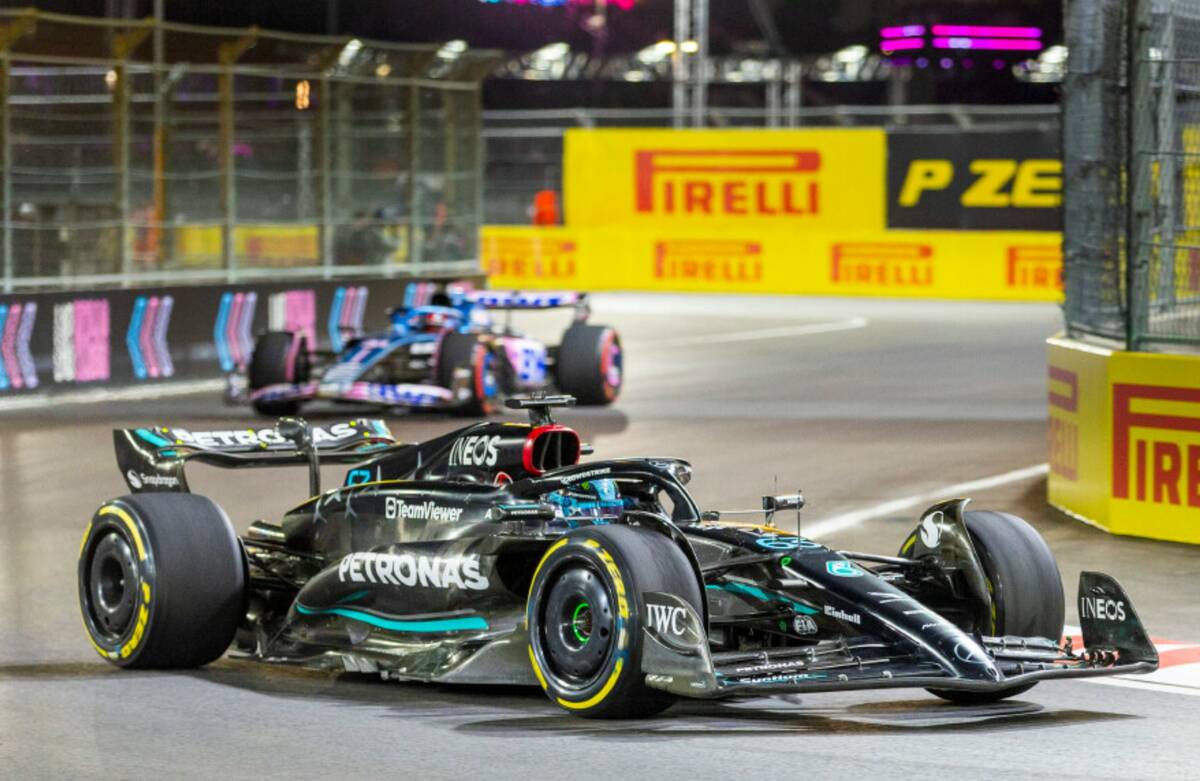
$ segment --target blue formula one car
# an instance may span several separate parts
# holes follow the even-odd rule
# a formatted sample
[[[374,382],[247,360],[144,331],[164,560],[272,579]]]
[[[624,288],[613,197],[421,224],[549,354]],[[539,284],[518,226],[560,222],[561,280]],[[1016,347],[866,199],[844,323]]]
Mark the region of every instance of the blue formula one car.
[[[454,289],[434,297],[430,305],[392,308],[389,332],[351,336],[339,351],[320,352],[300,333],[273,331],[259,336],[247,369],[229,376],[226,397],[232,403],[248,403],[267,416],[295,415],[305,402],[321,400],[396,409],[433,409],[468,415],[490,415],[504,395],[551,389],[572,395],[585,404],[606,405],[615,400],[621,390],[623,358],[620,337],[614,328],[587,323],[590,312],[586,294],[574,292],[467,291]],[[574,318],[558,345],[548,345],[517,332],[506,317],[502,323],[492,316],[496,312],[574,308]]]

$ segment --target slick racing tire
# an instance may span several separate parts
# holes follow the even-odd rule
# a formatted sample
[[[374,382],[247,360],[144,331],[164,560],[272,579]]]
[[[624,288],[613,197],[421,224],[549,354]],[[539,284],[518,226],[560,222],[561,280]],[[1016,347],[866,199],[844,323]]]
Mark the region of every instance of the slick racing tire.
[[[556,380],[559,390],[576,398],[581,405],[606,405],[612,403],[620,393],[623,380],[623,355],[620,339],[615,329],[605,326],[576,323],[567,328],[557,352]]]
[[[993,604],[990,626],[976,627],[983,634],[993,636],[1032,636],[1049,638],[1057,642],[1061,638],[1065,614],[1065,603],[1061,579],[1055,557],[1041,535],[1023,519],[1007,513],[984,511],[964,512],[964,519],[973,544],[982,564]],[[1023,693],[1036,685],[1031,683],[991,692],[975,692],[929,689],[933,694],[959,704],[980,704],[998,701]],[[918,531],[914,531],[900,550],[908,550]]]
[[[100,507],[84,534],[78,568],[79,598],[84,626],[99,656],[120,667],[169,669],[198,668],[220,657],[229,646],[245,612],[247,569],[241,545],[226,514],[212,500],[191,494],[151,493],[120,497]]]
[[[469,398],[454,408],[454,413],[469,416],[486,416],[495,411],[499,389],[498,361],[495,356],[481,340],[478,335],[455,332],[447,332],[440,340],[435,356],[434,380],[436,384],[448,388],[454,388],[455,372],[461,368],[469,369],[470,377],[468,384]]]
[[[266,332],[257,340],[248,370],[248,383],[251,391],[277,384],[299,384],[309,381],[310,370],[306,339],[284,331]],[[255,400],[252,405],[261,414],[276,417],[297,414],[301,404],[294,400],[279,401]]]
[[[570,713],[589,718],[637,718],[654,716],[674,701],[674,695],[647,686],[641,666],[647,616],[643,595],[647,592],[662,592],[687,602],[699,617],[703,615],[700,585],[685,555],[674,542],[656,531],[628,526],[592,526],[571,532],[549,547],[535,572],[527,605],[531,662],[537,679],[551,700]]]

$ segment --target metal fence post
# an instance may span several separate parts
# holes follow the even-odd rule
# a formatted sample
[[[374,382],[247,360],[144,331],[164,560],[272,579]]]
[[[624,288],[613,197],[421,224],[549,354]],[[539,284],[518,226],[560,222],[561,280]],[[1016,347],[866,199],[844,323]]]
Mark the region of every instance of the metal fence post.
[[[220,68],[218,79],[218,119],[219,123],[218,144],[218,156],[220,179],[220,198],[222,209],[222,266],[226,271],[226,281],[232,282],[236,280],[237,265],[235,232],[236,228],[236,186],[234,168],[234,132],[235,126],[234,99],[234,66],[243,54],[254,45],[257,37],[257,28],[251,28],[249,32],[236,40],[220,44],[217,51]]]
[[[1148,110],[1154,99],[1149,48],[1152,23],[1152,0],[1130,0],[1128,7],[1129,20],[1128,25],[1129,88],[1128,93],[1129,142],[1128,147],[1130,179],[1128,204],[1126,281],[1127,295],[1126,349],[1137,352],[1149,325],[1149,274],[1152,228],[1151,188],[1154,142],[1152,125],[1153,111]]]
[[[416,82],[409,87],[409,104],[407,114],[407,123],[409,132],[408,165],[409,176],[408,181],[409,243],[409,262],[417,266],[422,262],[424,233],[421,223],[421,212],[419,179],[420,143],[419,137],[420,131],[420,88]]]
[[[1160,304],[1173,304],[1175,300],[1175,226],[1183,223],[1178,212],[1177,174],[1180,169],[1177,154],[1180,150],[1176,117],[1176,75],[1175,16],[1173,3],[1167,3],[1163,9],[1164,16],[1158,48],[1161,58],[1154,81],[1158,85],[1156,98],[1157,142],[1163,152],[1158,159],[1158,197],[1157,224],[1160,250],[1159,257],[1160,272],[1156,289],[1156,301]]]
[[[0,206],[3,210],[3,238],[2,242],[3,266],[3,292],[7,294],[13,292],[14,274],[12,230],[12,203],[10,113],[10,61],[6,47],[0,54],[0,179]]]
[[[133,226],[131,222],[129,137],[129,104],[128,67],[123,59],[117,63],[114,69],[116,75],[113,92],[114,130],[113,148],[115,179],[115,198],[119,212],[119,266],[123,287],[131,286],[133,273]]]
[[[330,120],[332,91],[328,78],[322,77],[318,85],[318,138],[317,147],[318,165],[320,172],[319,199],[320,203],[319,246],[320,257],[324,278],[328,279],[332,277],[334,257],[334,230],[332,210],[333,199],[332,188],[332,172],[330,148]]]

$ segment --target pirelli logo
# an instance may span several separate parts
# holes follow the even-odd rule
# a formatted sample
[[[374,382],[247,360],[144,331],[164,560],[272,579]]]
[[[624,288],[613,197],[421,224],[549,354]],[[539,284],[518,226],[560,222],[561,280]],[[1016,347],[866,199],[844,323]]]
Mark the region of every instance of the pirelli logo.
[[[755,242],[714,239],[710,240],[686,240],[658,241],[655,246],[653,276],[657,279],[682,280],[697,280],[737,284],[761,282],[763,277],[762,245]]]
[[[1078,397],[1079,389],[1078,376],[1074,371],[1050,365],[1048,381],[1049,386],[1048,401],[1051,411],[1048,428],[1049,467],[1053,473],[1069,480],[1076,481],[1078,472],[1078,425],[1075,417],[1078,407]]]
[[[1017,245],[1008,247],[1006,262],[1006,284],[1009,288],[1062,290],[1062,255],[1060,245],[1051,244],[1043,245]]]
[[[484,266],[487,274],[497,276],[530,277],[569,279],[576,277],[576,245],[574,241],[547,236],[539,237],[487,237],[483,243]]]
[[[847,242],[832,244],[830,275],[831,282],[840,286],[927,287],[934,285],[934,268],[933,247],[929,244],[897,242]]]
[[[1200,507],[1200,388],[1114,383],[1112,387],[1112,470],[1112,498],[1177,506]]]
[[[634,151],[635,209],[639,214],[680,215],[769,216],[791,217],[814,216],[820,212],[820,185],[816,175],[821,169],[821,154],[815,150],[675,150],[654,149]]]

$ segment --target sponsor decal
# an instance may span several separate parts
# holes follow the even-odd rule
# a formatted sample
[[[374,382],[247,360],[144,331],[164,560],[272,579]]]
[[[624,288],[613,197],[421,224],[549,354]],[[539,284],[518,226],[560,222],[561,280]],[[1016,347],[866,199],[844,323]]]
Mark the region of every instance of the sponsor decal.
[[[577,246],[575,241],[546,236],[495,236],[484,232],[482,245],[484,270],[491,276],[532,277],[543,279],[573,279],[576,275],[576,260]]]
[[[480,573],[480,561],[477,555],[441,557],[407,553],[401,554],[362,552],[349,554],[340,561],[338,568],[338,577],[341,582],[388,584],[398,586],[432,588],[455,588],[473,590],[486,590],[489,586],[489,579]]]
[[[1078,443],[1079,435],[1077,423],[1074,419],[1078,405],[1078,375],[1073,371],[1052,365],[1048,367],[1049,377],[1049,388],[1048,401],[1050,408],[1048,435],[1049,467],[1054,474],[1073,481],[1077,479],[1079,451]],[[1065,418],[1063,414],[1069,414],[1072,419]]]
[[[268,300],[268,328],[273,331],[287,331],[304,335],[311,350],[318,345],[316,329],[317,313],[316,292],[312,289],[298,289],[272,294]]]
[[[861,615],[857,613],[852,613],[841,610],[831,605],[824,605],[824,615],[840,621],[850,623],[856,625],[861,625],[862,621]]]
[[[371,474],[369,469],[360,469],[349,470],[344,485],[347,487],[369,482],[371,481]]]
[[[948,136],[894,131],[887,133],[887,228],[933,228],[979,230],[1003,230],[1007,229],[1057,231],[1061,228],[1062,168],[1056,133],[1032,131],[981,132],[961,133]]]
[[[805,217],[820,213],[820,187],[816,175],[821,169],[821,153],[814,149],[776,150],[714,149],[707,150],[685,149],[639,149],[634,152],[635,211],[640,214]]]
[[[499,435],[488,436],[484,435],[472,435],[457,439],[450,450],[449,461],[449,466],[494,466],[498,459],[498,453]]]
[[[801,673],[789,675],[785,674],[780,674],[754,678],[747,680],[738,681],[739,683],[754,684],[792,683],[810,680],[823,680],[829,677],[825,674],[821,673]]]
[[[840,286],[929,287],[934,284],[933,245],[907,242],[838,242],[831,245],[831,282]]]
[[[826,569],[829,574],[839,577],[860,577],[864,574],[863,570],[850,561],[842,559],[834,559],[826,562]]]
[[[666,605],[647,602],[648,624],[660,634],[668,634],[678,637],[682,637],[687,627],[685,609],[680,606]]]
[[[922,543],[928,548],[932,549],[937,547],[940,542],[941,536],[941,529],[938,524],[944,519],[944,513],[939,510],[926,516],[921,522],[919,531]]]
[[[1126,621],[1125,603],[1119,600],[1115,600],[1103,597],[1080,597],[1080,619],[1095,619],[1105,621]]]
[[[794,633],[800,635],[812,635],[818,633],[818,627],[814,619],[806,615],[795,615],[792,620],[792,628]]]
[[[241,447],[266,447],[292,444],[274,428],[204,431],[194,431],[179,428],[170,430],[168,436],[179,443],[204,448]],[[327,428],[316,426],[311,428],[314,445],[319,445],[323,443],[340,441],[350,437],[360,437],[365,433],[347,423],[338,423]]]
[[[604,475],[609,474],[611,470],[609,467],[595,469],[589,470],[561,478],[561,482],[565,484],[572,484],[577,482],[584,481]]]
[[[148,486],[166,488],[176,488],[180,485],[179,480],[176,476],[155,474],[140,473],[135,470],[131,469],[126,472],[127,479],[131,487],[137,490]]]
[[[1055,290],[1062,290],[1062,262],[1061,245],[1055,244],[1025,245],[1009,246],[1007,250],[1006,273],[1006,285],[1011,288]]]
[[[444,506],[431,501],[413,503],[407,502],[401,497],[388,496],[385,500],[385,517],[389,520],[421,520],[451,523],[457,522],[465,508]]]
[[[987,665],[992,662],[985,652],[973,643],[958,641],[954,648],[954,654],[957,659],[963,662],[979,665]]]
[[[653,274],[655,279],[672,280],[698,280],[708,282],[747,283],[761,282],[764,276],[761,243],[733,240],[712,239],[708,240],[683,240],[659,241],[655,243]]]
[[[1200,411],[1200,388],[1114,383],[1112,387],[1112,495],[1114,499],[1133,499],[1137,501],[1178,506],[1200,507],[1200,438],[1200,415],[1181,415],[1181,411]],[[1193,442],[1181,441],[1180,436],[1190,436]]]

